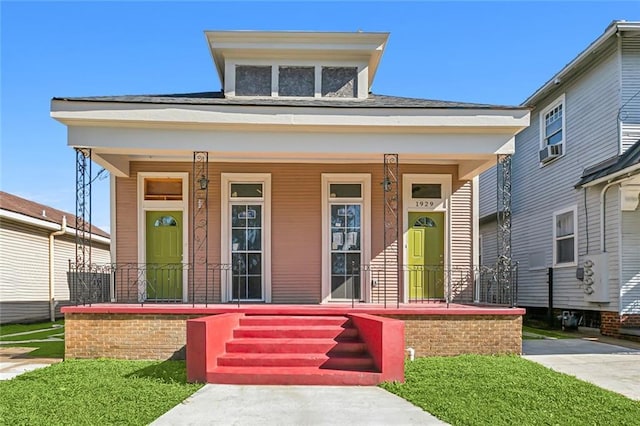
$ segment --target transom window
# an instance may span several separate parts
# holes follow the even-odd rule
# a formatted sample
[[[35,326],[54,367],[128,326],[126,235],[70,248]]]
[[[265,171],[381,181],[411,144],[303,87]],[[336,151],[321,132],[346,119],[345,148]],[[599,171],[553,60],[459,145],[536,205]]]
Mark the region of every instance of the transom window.
[[[554,265],[564,265],[562,264],[572,265],[576,263],[577,243],[575,222],[576,223],[577,210],[576,206],[571,208],[562,210],[558,212],[554,213]]]

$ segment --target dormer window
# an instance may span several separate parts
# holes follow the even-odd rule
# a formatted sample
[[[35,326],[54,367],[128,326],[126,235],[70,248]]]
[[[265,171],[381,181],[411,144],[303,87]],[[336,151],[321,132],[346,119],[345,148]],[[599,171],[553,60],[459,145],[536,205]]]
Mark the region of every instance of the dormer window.
[[[358,93],[357,86],[357,68],[353,67],[322,67],[322,97],[356,98]]]
[[[252,66],[238,65],[236,68],[236,96],[271,96],[272,89],[271,66]]]
[[[275,65],[235,65],[235,96],[268,97],[325,98],[358,98],[358,66],[286,65]]]
[[[280,66],[278,74],[278,96],[309,97],[314,97],[315,93],[315,67],[291,66]]]

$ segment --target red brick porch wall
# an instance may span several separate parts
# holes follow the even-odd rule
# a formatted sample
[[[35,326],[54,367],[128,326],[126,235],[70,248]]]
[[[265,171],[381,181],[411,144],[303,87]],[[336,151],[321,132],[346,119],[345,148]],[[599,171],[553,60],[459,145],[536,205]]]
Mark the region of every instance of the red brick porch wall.
[[[395,315],[390,317],[403,320],[405,324],[405,345],[415,350],[415,356],[451,356],[470,353],[477,354],[522,354],[522,317],[518,315],[470,315],[466,316],[438,315]]]
[[[204,315],[143,314],[65,313],[65,358],[105,358],[151,360],[184,359],[184,349],[186,342],[186,320]],[[521,354],[521,315],[383,315],[405,321],[405,346],[414,348],[417,356],[449,356],[468,353],[485,354]]]

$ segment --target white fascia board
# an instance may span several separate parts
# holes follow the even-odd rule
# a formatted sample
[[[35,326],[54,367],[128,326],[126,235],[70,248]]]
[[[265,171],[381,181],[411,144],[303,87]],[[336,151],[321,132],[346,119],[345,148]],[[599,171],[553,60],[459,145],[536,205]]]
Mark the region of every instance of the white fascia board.
[[[61,225],[56,223],[47,221],[11,211],[3,209],[0,209],[0,218],[11,220],[51,231],[57,231],[61,230]],[[110,244],[110,239],[96,234],[91,234],[91,238],[92,240],[106,244]],[[75,234],[75,228],[67,226],[64,231],[68,234]]]
[[[513,153],[513,132],[497,133],[399,133],[391,135],[383,132],[295,132],[196,130],[149,128],[122,128],[70,126],[68,130],[68,142],[70,146],[93,148],[99,157],[105,153],[114,154],[167,156],[196,151],[213,152],[215,157],[245,153],[259,153],[279,156],[293,154],[299,156],[317,156],[346,154],[375,155],[386,152],[391,148],[398,154],[419,156],[443,159],[473,159],[477,156]]]
[[[51,117],[67,125],[133,126],[137,127],[154,126],[193,128],[205,126],[212,129],[236,126],[264,126],[284,128],[326,127],[330,128],[351,127],[357,129],[377,129],[387,128],[396,133],[399,128],[410,128],[414,131],[431,132],[440,132],[448,128],[468,128],[478,132],[483,128],[505,128],[515,133],[529,126],[530,114],[528,109],[427,109],[361,108],[322,108],[314,107],[296,108],[293,114],[291,108],[279,107],[200,105],[175,105],[79,102],[67,101],[52,101]]]

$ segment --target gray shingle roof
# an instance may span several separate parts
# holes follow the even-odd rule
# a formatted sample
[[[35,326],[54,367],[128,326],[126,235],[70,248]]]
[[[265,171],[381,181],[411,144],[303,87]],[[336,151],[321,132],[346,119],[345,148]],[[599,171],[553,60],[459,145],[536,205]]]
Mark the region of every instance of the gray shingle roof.
[[[90,102],[139,103],[162,104],[207,105],[254,106],[310,107],[363,108],[411,108],[434,109],[450,108],[455,109],[523,109],[523,106],[508,106],[411,98],[371,94],[367,99],[338,100],[332,99],[315,99],[258,98],[225,98],[223,92],[199,92],[195,93],[150,95],[93,96],[89,97],[54,97],[53,100],[63,101]]]
[[[635,144],[628,148],[626,152],[619,156],[608,159],[598,164],[584,170],[581,180],[574,187],[579,187],[588,183],[615,173],[637,164],[640,164],[640,139]]]

